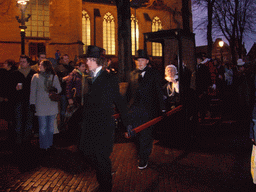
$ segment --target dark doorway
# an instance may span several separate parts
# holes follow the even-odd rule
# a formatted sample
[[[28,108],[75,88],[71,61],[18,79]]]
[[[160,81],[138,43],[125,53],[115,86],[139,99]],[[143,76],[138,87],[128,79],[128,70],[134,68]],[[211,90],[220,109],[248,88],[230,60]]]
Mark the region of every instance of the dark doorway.
[[[38,59],[38,53],[42,52],[46,52],[45,44],[43,43],[30,43],[29,46],[29,54],[30,58],[34,61],[37,61]]]

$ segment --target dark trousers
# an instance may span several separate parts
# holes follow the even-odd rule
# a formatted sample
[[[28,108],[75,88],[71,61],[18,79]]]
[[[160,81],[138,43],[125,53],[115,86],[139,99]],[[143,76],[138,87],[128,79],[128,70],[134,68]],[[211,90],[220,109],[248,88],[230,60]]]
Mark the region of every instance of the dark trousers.
[[[67,132],[66,130],[65,136],[67,140],[68,141],[73,143],[79,145],[79,140],[81,136],[81,130],[82,118],[83,108],[81,107],[79,107],[73,114],[70,118],[66,123],[68,127]]]
[[[67,100],[66,95],[61,95],[60,104],[60,125],[63,126],[64,124],[66,109],[68,105],[68,101]]]
[[[29,101],[22,101],[24,102],[19,102],[15,104],[14,109],[14,123],[16,135],[16,143],[19,144],[23,143],[24,142],[30,141],[32,135],[33,121],[33,113],[30,108]]]
[[[148,161],[150,155],[152,151],[153,143],[153,139],[154,141],[152,134],[153,126],[152,126],[145,129],[136,135],[136,145],[138,152],[139,159],[146,161]]]
[[[111,192],[112,188],[112,183],[111,166],[111,162],[110,157],[109,159],[110,154],[99,153],[96,153],[92,154],[84,154],[86,159],[93,167],[96,171],[97,180],[99,184],[99,190],[102,192]]]
[[[147,162],[152,151],[153,143],[153,139],[154,141],[152,134],[153,126],[151,126],[136,134],[135,140],[136,142],[136,146],[138,153],[139,158],[145,160]],[[133,106],[129,111],[128,115],[130,120],[131,120],[132,127],[135,128],[151,120],[150,116],[146,110],[145,109],[145,108],[137,106]]]
[[[205,118],[207,111],[211,110],[209,109],[210,107],[210,100],[211,100],[210,96],[206,93],[198,92],[201,94],[198,94],[199,98],[198,103],[199,101],[198,106],[198,107],[200,114],[201,120],[205,120],[203,119]]]

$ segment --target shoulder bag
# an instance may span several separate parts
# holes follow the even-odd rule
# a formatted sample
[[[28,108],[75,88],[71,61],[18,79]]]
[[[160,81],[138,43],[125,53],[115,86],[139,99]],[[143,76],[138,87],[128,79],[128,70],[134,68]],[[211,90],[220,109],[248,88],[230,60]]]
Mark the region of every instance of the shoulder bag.
[[[51,101],[55,101],[58,102],[60,100],[61,96],[60,94],[57,94],[57,87],[56,89],[53,85],[54,76],[56,75],[53,75],[52,82],[52,86],[49,90],[49,97]]]

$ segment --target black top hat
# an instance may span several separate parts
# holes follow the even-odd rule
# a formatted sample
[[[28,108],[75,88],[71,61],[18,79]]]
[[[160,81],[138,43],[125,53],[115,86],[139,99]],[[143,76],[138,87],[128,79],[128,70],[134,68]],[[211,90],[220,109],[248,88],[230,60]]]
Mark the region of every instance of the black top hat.
[[[140,58],[144,58],[148,60],[149,60],[149,58],[146,51],[142,49],[138,50],[136,55],[135,58],[136,60]]]
[[[102,51],[103,49],[99,47],[91,45],[89,46],[88,46],[87,50],[86,57],[96,58],[100,58],[102,53]]]

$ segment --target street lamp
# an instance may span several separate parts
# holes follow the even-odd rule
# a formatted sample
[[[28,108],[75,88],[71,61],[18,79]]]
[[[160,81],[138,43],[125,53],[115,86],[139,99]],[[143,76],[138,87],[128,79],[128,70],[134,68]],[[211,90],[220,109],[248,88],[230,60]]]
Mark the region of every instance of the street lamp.
[[[223,63],[223,56],[222,52],[223,50],[222,49],[224,45],[224,41],[220,40],[218,43],[220,47],[221,57],[221,63]]]
[[[25,24],[25,22],[28,22],[28,20],[31,16],[29,13],[27,17],[25,17],[25,11],[27,4],[28,1],[29,3],[29,0],[16,0],[18,6],[21,12],[21,18],[18,17],[20,16],[16,16],[17,21],[21,24],[20,25],[19,27],[21,31],[20,33],[21,35],[21,54],[25,54],[25,41],[24,43],[25,35],[25,30],[27,27]]]

